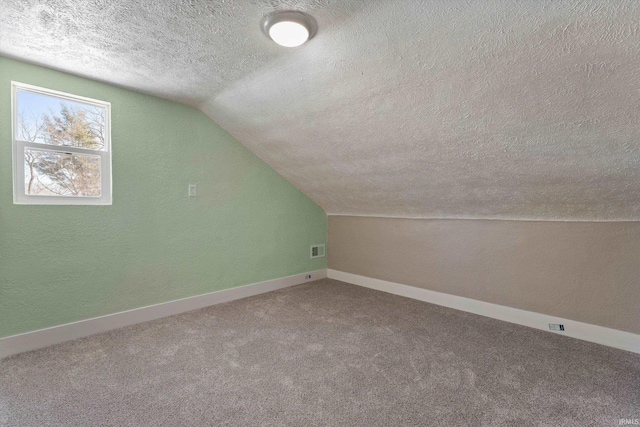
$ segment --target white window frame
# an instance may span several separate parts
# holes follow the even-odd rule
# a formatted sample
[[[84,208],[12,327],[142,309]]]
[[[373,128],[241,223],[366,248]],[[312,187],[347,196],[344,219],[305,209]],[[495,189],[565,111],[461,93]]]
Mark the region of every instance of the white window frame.
[[[14,204],[61,205],[112,205],[111,153],[111,106],[109,102],[88,98],[50,89],[12,81],[11,99],[12,111],[13,181]],[[106,109],[105,126],[105,150],[96,150],[73,147],[62,147],[54,145],[17,140],[18,118],[18,98],[17,94],[19,90],[98,106]],[[25,148],[29,148],[65,154],[76,154],[96,156],[100,157],[101,165],[101,196],[68,196],[46,195],[30,195],[25,193],[25,179],[24,154]]]

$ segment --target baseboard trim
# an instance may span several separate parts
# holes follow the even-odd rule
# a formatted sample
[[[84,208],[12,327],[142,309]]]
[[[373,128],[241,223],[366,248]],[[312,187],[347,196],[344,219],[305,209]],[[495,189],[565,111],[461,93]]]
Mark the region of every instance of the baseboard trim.
[[[19,334],[0,339],[0,359],[16,354],[100,333],[119,328],[191,311],[213,305],[240,299],[324,278],[327,276],[327,269],[313,271],[209,293],[153,305],[75,322]],[[311,275],[310,280],[305,277]]]
[[[327,278],[338,280],[352,284],[443,306],[533,328],[624,350],[640,354],[640,335],[595,325],[490,303],[415,287],[340,271],[332,269],[327,269]],[[549,323],[557,323],[565,325],[565,331],[559,332],[551,331],[547,328]]]

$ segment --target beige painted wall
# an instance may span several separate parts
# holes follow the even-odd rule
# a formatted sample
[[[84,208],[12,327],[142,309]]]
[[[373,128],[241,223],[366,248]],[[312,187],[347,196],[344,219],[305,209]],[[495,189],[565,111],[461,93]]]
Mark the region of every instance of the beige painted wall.
[[[640,334],[640,222],[539,222],[483,220],[437,220],[334,216],[329,216],[328,266],[332,269],[418,287]]]

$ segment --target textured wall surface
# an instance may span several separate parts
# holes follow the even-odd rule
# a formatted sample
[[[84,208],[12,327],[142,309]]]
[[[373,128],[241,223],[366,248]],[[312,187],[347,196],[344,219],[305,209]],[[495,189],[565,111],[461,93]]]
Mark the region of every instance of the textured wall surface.
[[[326,241],[326,213],[203,114],[193,108],[0,57],[0,337],[227,288],[324,268],[326,259],[309,260],[309,245]],[[113,178],[113,206],[41,206],[12,204],[10,80],[32,84],[112,102]],[[187,198],[188,184],[198,184],[198,197]]]
[[[0,4],[0,52],[197,106],[330,213],[412,217],[610,220],[639,220],[640,212],[640,3],[636,0],[573,0],[551,1],[481,0],[470,1],[430,0],[375,1],[313,0],[255,1],[120,0],[81,2],[70,0],[3,0]],[[263,15],[276,9],[301,9],[314,15],[319,23],[319,35],[298,49],[280,48],[263,36],[258,25]]]
[[[640,334],[640,264],[637,257],[640,252],[640,222],[599,223],[462,220],[423,220],[329,216],[329,268],[436,291]]]

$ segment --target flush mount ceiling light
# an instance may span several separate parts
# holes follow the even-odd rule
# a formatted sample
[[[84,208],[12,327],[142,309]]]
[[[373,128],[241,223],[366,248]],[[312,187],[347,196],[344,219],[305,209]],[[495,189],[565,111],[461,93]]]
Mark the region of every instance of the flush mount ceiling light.
[[[295,11],[285,11],[273,13],[263,18],[262,27],[263,32],[276,43],[282,46],[289,47],[295,47],[301,45],[314,36],[317,31],[317,24],[314,18],[304,13]]]

